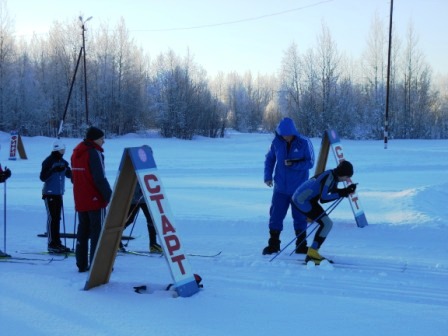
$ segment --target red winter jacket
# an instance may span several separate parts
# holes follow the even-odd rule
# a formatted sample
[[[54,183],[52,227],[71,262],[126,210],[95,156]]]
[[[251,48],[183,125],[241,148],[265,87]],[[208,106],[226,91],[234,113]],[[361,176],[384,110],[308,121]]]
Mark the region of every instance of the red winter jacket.
[[[103,149],[93,141],[85,140],[77,145],[74,150],[71,159],[73,187],[75,206],[76,211],[81,212],[98,210],[106,207],[110,200],[112,192],[108,181],[105,175]]]

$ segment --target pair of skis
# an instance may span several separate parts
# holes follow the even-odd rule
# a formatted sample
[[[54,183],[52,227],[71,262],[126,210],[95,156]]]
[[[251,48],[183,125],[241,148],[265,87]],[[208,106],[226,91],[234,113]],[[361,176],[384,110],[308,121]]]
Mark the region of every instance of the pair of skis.
[[[65,260],[67,257],[76,255],[72,252],[64,253],[57,254],[59,253],[51,253],[47,251],[31,252],[17,251],[15,252],[20,254],[43,255],[51,255],[55,257],[46,259],[42,258],[28,258],[16,257],[0,258],[0,260],[11,260],[46,261],[48,262]],[[152,253],[148,251],[138,251],[128,250],[126,251],[119,251],[118,254],[121,255],[127,255],[125,254],[133,255],[149,257],[154,257],[158,258],[163,257],[163,253]],[[204,253],[187,253],[188,256],[196,257],[211,258],[217,257],[221,255],[222,251],[218,251],[220,252],[208,254]],[[60,258],[55,258],[56,256],[60,256]]]
[[[11,263],[29,264],[34,265],[44,265],[52,263],[54,261],[61,261],[66,259],[66,257],[60,258],[53,257],[51,258],[35,258],[23,257],[11,256],[7,255],[9,256],[4,256],[0,257],[0,262]]]
[[[121,254],[128,254],[141,256],[150,257],[159,257],[157,258],[163,257],[163,253],[157,253],[145,251],[136,251],[128,250],[126,251],[122,251],[118,253]],[[188,256],[195,257],[212,258],[217,257],[221,255],[222,251],[218,251],[220,252],[210,254],[194,253],[187,253]]]

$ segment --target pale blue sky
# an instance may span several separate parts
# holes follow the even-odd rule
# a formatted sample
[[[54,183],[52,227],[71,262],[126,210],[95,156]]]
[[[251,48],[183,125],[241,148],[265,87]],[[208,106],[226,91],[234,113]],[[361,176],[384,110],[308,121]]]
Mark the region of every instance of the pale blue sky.
[[[272,73],[279,70],[284,51],[295,41],[300,51],[316,46],[316,40],[322,29],[322,21],[328,26],[340,52],[358,59],[366,48],[366,42],[375,12],[383,19],[387,30],[389,24],[390,0],[190,0],[8,0],[7,5],[9,14],[15,23],[15,30],[18,35],[30,36],[34,33],[46,33],[53,21],[68,22],[82,15],[86,18],[93,16],[86,26],[95,29],[101,23],[108,23],[112,29],[122,16],[132,37],[137,45],[141,46],[153,57],[172,48],[178,55],[185,56],[188,47],[196,62],[213,75],[220,71],[229,72],[234,70],[240,73],[250,69],[253,73]],[[394,0],[394,26],[403,40],[411,21],[419,38],[419,47],[436,73],[448,74],[448,27],[446,16],[448,12],[448,0]]]

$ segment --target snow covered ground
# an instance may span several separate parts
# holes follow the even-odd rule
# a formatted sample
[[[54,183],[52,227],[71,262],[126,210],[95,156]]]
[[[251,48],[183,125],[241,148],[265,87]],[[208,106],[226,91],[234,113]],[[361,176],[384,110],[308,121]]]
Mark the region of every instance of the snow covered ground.
[[[347,200],[330,215],[336,224],[320,253],[342,263],[333,267],[306,267],[288,249],[274,261],[260,254],[268,239],[267,219],[272,190],[263,184],[263,160],[273,134],[249,134],[229,133],[225,139],[196,138],[192,141],[159,138],[151,135],[132,135],[106,140],[105,149],[107,174],[112,186],[124,147],[151,146],[174,216],[175,224],[186,253],[223,253],[215,258],[188,257],[191,268],[203,278],[204,289],[190,298],[173,298],[169,292],[160,289],[172,281],[165,259],[130,255],[118,256],[109,283],[87,291],[83,290],[87,275],[78,273],[73,257],[49,262],[35,261],[36,265],[0,262],[0,329],[2,335],[109,335],[207,335],[407,335],[448,335],[448,140],[390,140],[388,149],[384,150],[382,141],[342,141],[346,158],[355,165],[354,181],[359,183],[358,192],[370,226],[357,229]],[[49,154],[54,139],[39,137],[23,137],[28,160],[9,161],[9,134],[0,133],[0,163],[11,168],[13,174],[7,185],[7,252],[13,256],[46,259],[51,256],[18,253],[25,251],[45,251],[47,240],[36,235],[45,232],[46,213],[40,194],[42,185],[38,177],[42,160]],[[128,249],[143,250],[148,249],[148,238],[142,213],[132,234],[138,238],[129,242]],[[73,232],[74,212],[71,183],[67,183],[65,199],[65,224],[67,232]],[[288,215],[281,238],[283,247],[293,239],[292,222]],[[81,139],[63,139],[67,147],[65,158],[69,159],[73,148]],[[139,285],[148,285],[151,294],[137,294],[132,289]],[[313,139],[316,155],[320,152],[320,139]],[[0,185],[2,221],[4,185]],[[4,251],[2,230],[0,248]],[[72,239],[65,241],[72,248]]]

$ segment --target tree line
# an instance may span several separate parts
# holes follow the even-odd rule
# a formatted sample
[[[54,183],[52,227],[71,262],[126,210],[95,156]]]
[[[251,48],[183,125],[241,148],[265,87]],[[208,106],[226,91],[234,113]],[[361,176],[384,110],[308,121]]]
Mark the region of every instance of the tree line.
[[[170,50],[151,60],[145,51],[135,45],[129,34],[123,19],[112,29],[104,25],[96,31],[86,30],[86,67],[87,89],[83,77],[84,69],[81,61],[69,102],[68,97],[81,46],[79,19],[66,23],[55,22],[46,36],[35,36],[29,40],[16,38],[6,9],[2,3],[0,13],[0,131],[18,130],[25,135],[56,136],[67,104],[67,113],[64,124],[64,136],[82,137],[87,124],[93,124],[105,130],[109,136],[157,128],[162,136],[191,139],[196,135],[211,137],[223,136],[226,128],[232,128],[244,132],[272,132],[282,116],[292,117],[301,132],[312,137],[320,137],[323,131],[330,128],[336,129],[342,137],[357,139],[380,139],[383,135],[386,87],[387,43],[385,24],[377,18],[373,19],[366,49],[361,60],[351,60],[339,51],[328,28],[324,25],[316,40],[316,46],[308,50],[301,50],[294,42],[286,49],[278,73],[270,75],[228,73],[209,78],[205,69],[195,62],[189,51],[183,57]],[[424,54],[418,47],[418,38],[411,24],[404,39],[394,35],[390,79],[389,138],[446,138],[448,134],[448,94],[446,88],[433,80],[431,67],[425,62]],[[89,111],[88,120],[86,114],[86,97]]]

